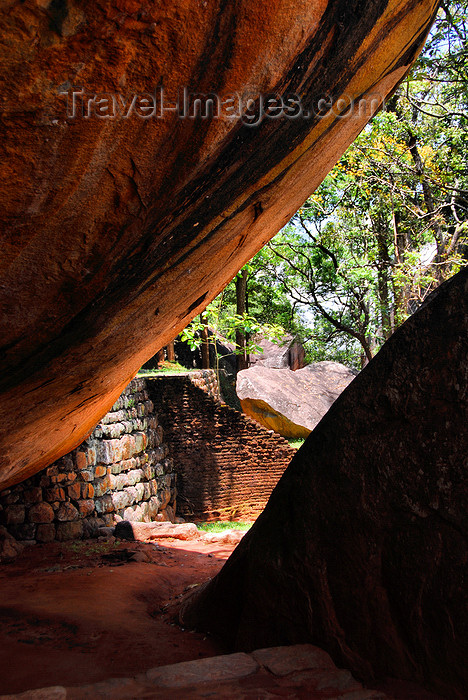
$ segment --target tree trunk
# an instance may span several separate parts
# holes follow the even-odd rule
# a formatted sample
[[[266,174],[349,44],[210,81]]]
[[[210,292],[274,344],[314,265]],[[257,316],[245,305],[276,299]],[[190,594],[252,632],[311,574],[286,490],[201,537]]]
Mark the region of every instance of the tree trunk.
[[[248,271],[244,268],[236,278],[236,311],[237,315],[241,316],[246,312],[247,298],[247,283]],[[249,357],[246,350],[246,336],[242,331],[238,330],[236,332],[237,360],[237,372],[249,367]]]
[[[422,186],[424,201],[428,214],[431,214],[433,234],[436,242],[437,250],[437,254],[434,259],[433,272],[435,278],[439,284],[444,280],[444,268],[441,264],[446,259],[446,244],[442,228],[437,220],[436,205],[431,186],[425,175],[424,163],[421,157],[418,149],[416,136],[411,133],[408,143],[409,150],[412,156],[418,178]]]
[[[208,326],[205,321],[203,314],[200,314],[200,320],[203,325],[203,327],[201,332],[202,340],[201,352],[202,356],[202,369],[210,369],[209,346]]]
[[[164,349],[161,349],[156,355],[156,367],[159,367],[160,363],[164,361]]]
[[[384,340],[388,339],[392,333],[392,329],[390,307],[390,300],[388,284],[388,275],[389,267],[391,262],[388,249],[387,232],[387,223],[382,216],[373,220],[373,226],[378,248],[378,267],[377,271],[378,285],[378,293],[382,333]]]
[[[399,283],[395,273],[392,273],[392,285],[394,301],[393,313],[391,318],[392,328],[392,332],[406,317],[409,312],[411,293],[411,286],[408,280],[405,284]],[[400,223],[401,216],[398,211],[393,210],[392,214],[393,232],[396,263],[402,266],[405,261],[407,251],[412,249],[411,241],[407,234],[401,230]]]
[[[361,369],[365,367],[370,361],[373,358],[375,350],[375,338],[368,336],[358,336],[357,338],[361,345],[362,350],[361,357]]]
[[[175,362],[175,358],[174,341],[171,341],[166,347],[166,353],[168,362],[172,362],[173,363]]]

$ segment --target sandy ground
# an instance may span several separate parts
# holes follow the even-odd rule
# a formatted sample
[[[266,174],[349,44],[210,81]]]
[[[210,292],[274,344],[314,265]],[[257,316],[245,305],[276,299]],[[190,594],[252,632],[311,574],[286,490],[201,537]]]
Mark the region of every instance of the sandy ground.
[[[104,541],[91,540],[29,547],[13,562],[0,565],[0,695],[53,685],[76,686],[116,677],[132,676],[153,667],[222,654],[228,651],[209,636],[182,629],[175,620],[181,597],[197,585],[214,576],[234,549],[234,545],[170,539],[158,540],[157,544],[146,542],[119,542],[112,539]],[[421,687],[396,681],[388,681],[374,686],[396,700],[437,700],[438,696],[426,692]],[[127,561],[134,552],[142,561]]]
[[[0,565],[0,695],[57,684],[77,685],[118,676],[128,676],[152,667],[210,656],[226,651],[208,636],[183,630],[174,622],[177,603],[187,590],[215,575],[235,546],[226,544],[208,544],[198,541],[171,540],[156,544],[136,542],[89,541],[34,546],[26,549],[13,563]],[[105,559],[130,552],[143,552],[148,560],[143,562],[124,562]]]

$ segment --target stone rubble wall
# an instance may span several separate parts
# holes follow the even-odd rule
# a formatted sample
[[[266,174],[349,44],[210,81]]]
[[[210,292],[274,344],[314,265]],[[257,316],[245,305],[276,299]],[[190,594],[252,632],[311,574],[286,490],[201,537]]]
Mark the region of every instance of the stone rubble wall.
[[[217,397],[202,390],[191,374],[178,376],[152,377],[147,384],[150,397],[158,407],[165,436],[170,446],[177,478],[178,492],[178,511],[182,516],[240,518],[256,518],[264,508],[273,489],[296,452],[283,437],[265,428],[254,420],[220,402]]]
[[[168,447],[163,441],[163,431],[148,393],[146,379],[138,378],[132,381],[87,439],[77,448],[41,472],[21,483],[0,493],[0,521],[17,540],[35,542],[61,541],[93,536],[100,526],[109,526],[121,519],[148,522],[154,520],[174,520],[176,504],[176,477]]]
[[[186,375],[193,385],[201,389],[216,401],[220,402],[220,392],[217,379],[216,371],[203,369],[196,372],[191,372]]]

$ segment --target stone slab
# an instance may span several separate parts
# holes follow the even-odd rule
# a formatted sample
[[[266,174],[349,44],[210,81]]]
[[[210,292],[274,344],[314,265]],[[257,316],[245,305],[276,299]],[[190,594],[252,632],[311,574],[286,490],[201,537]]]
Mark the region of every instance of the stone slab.
[[[155,693],[148,694],[148,687],[145,683],[141,683],[134,678],[112,678],[104,681],[80,687],[67,689],[67,700],[136,700],[139,698],[154,698],[158,697]]]
[[[114,534],[117,539],[138,540],[164,538],[168,537],[185,540],[198,538],[201,534],[194,523],[174,524],[167,522],[156,522],[144,523],[125,520],[118,523],[115,527]]]
[[[240,679],[253,674],[259,669],[258,665],[252,657],[244,652],[191,661],[151,669],[145,675],[146,679],[157,686],[177,688],[196,684]]]
[[[360,689],[338,696],[332,700],[393,700],[385,694],[378,691],[372,690],[368,690]]]
[[[141,700],[150,698],[154,700],[195,700],[207,698],[220,698],[227,700],[269,700],[274,697],[286,697],[290,700],[383,700],[392,700],[388,696],[378,691],[363,688],[348,671],[337,669],[328,654],[319,648],[306,644],[289,647],[281,647],[258,650],[250,654],[236,653],[157,667],[133,677],[112,678],[92,684],[65,688],[61,686],[31,690],[15,695],[0,695],[0,700]]]
[[[19,694],[0,695],[0,700],[66,700],[67,696],[66,688],[61,686],[55,686],[39,689],[30,690]]]
[[[306,687],[313,687],[315,691],[320,692],[331,692],[330,691],[343,693],[350,692],[363,692],[362,685],[356,681],[350,672],[346,670],[338,669],[334,666],[332,668],[326,669],[317,669],[295,672],[287,676],[288,684],[297,688]]]
[[[296,671],[315,669],[321,669],[334,668],[333,662],[329,655],[321,649],[309,644],[303,644],[305,645],[285,646],[256,650],[252,655],[257,662],[271,672],[278,676],[284,676]]]

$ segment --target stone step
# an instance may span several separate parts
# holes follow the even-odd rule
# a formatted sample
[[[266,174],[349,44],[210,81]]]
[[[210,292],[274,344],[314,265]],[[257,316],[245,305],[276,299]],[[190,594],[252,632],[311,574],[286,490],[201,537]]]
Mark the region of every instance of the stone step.
[[[261,700],[280,696],[287,699],[328,700],[392,700],[381,692],[366,689],[345,670],[338,669],[326,652],[312,645],[300,645],[262,649],[249,653],[237,653],[201,659],[154,668],[130,678],[114,678],[93,684],[67,688],[60,686],[31,690],[18,694],[0,696],[0,700],[134,700],[145,698],[171,700],[207,698],[211,697],[236,700]]]

